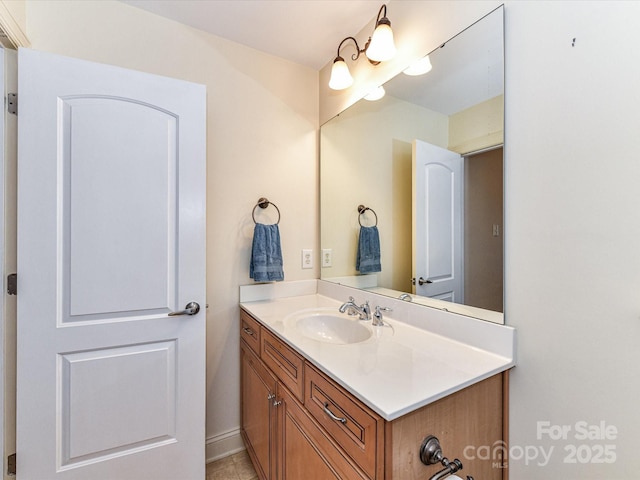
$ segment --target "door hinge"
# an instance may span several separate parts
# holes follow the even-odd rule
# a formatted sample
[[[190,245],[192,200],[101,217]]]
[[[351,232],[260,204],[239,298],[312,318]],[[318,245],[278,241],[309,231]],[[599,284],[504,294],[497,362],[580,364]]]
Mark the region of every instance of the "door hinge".
[[[14,453],[8,456],[7,465],[7,474],[11,476],[15,476],[16,474],[16,454]]]
[[[17,295],[17,273],[13,273],[7,276],[7,293],[10,295]]]
[[[8,113],[12,114],[17,115],[18,111],[18,95],[15,93],[8,93],[7,96],[7,109]]]

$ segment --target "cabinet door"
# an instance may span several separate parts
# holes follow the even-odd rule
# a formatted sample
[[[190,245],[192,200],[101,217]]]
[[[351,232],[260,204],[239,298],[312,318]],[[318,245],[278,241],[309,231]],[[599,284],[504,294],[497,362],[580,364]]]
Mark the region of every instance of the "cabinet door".
[[[278,480],[363,480],[368,478],[348,458],[341,448],[334,443],[311,417],[305,413],[300,403],[279,383],[278,388],[278,419],[279,439]]]
[[[276,479],[276,460],[275,447],[276,419],[274,403],[276,391],[276,381],[274,376],[265,368],[263,364],[252,352],[245,342],[241,340],[241,417],[242,433],[246,446],[255,468],[261,480]]]

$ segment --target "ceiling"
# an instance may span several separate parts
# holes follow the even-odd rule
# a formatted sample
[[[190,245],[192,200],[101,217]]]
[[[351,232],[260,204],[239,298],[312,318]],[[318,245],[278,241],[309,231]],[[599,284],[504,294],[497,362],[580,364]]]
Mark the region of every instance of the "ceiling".
[[[261,51],[319,70],[335,57],[338,45],[344,37],[353,36],[375,19],[383,1],[379,0],[119,0],[125,3]]]

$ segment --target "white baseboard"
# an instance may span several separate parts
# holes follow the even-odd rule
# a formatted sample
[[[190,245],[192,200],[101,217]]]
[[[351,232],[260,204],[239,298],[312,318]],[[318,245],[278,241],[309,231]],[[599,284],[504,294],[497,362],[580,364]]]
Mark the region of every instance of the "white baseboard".
[[[229,431],[207,438],[205,448],[205,454],[206,464],[241,451],[246,449],[240,434],[240,429],[234,429]]]

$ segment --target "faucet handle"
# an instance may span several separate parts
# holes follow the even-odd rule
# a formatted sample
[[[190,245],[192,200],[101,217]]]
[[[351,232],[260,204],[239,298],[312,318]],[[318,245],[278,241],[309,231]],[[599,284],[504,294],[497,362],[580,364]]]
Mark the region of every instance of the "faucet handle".
[[[373,316],[373,320],[372,325],[375,326],[380,326],[384,325],[382,311],[392,311],[392,309],[388,307],[382,307],[378,305],[378,306],[375,307],[375,312]]]

